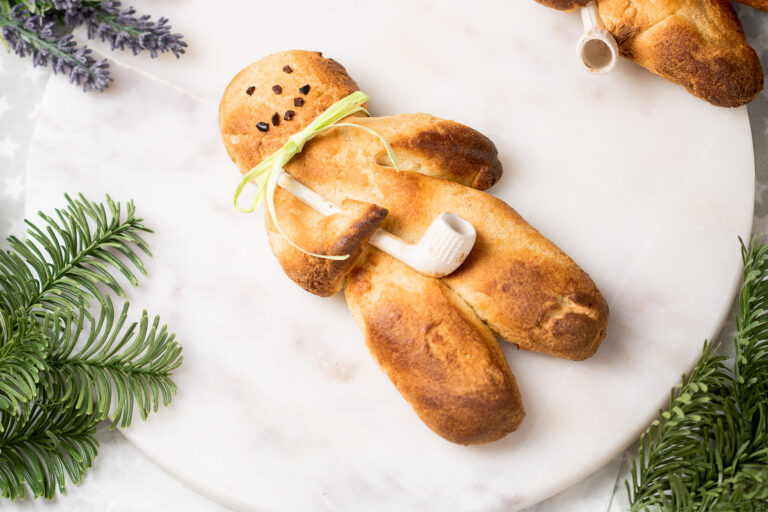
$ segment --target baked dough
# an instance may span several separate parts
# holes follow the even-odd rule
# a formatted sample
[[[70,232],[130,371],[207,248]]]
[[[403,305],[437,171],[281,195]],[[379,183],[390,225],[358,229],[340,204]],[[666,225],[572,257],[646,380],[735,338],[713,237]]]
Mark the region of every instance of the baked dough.
[[[749,5],[757,9],[768,11],[768,0],[735,0],[736,2],[744,4]]]
[[[749,103],[763,88],[763,72],[756,53],[747,43],[740,23],[730,3],[725,0],[666,0],[662,2],[615,0],[600,0],[598,13],[606,27],[616,38],[622,54],[649,70],[685,87],[691,93],[717,106],[736,107]]]
[[[726,0],[598,0],[598,13],[604,25],[616,38],[621,54],[649,70],[686,88],[690,93],[718,106],[735,107],[747,104],[762,91],[764,79],[757,53],[747,44],[742,27],[731,4]],[[542,4],[559,9],[568,10],[587,4],[588,0],[536,0]],[[763,9],[768,8],[768,0],[747,0],[743,2]]]
[[[278,233],[267,214],[265,220],[272,249],[287,274],[307,291],[326,296],[338,287],[341,274],[346,276],[345,296],[374,358],[427,426],[447,440],[465,445],[497,440],[517,428],[525,415],[516,383],[494,334],[523,348],[576,360],[592,356],[605,336],[609,307],[590,278],[565,254],[524,221],[509,205],[480,190],[492,186],[503,173],[494,144],[486,137],[465,126],[425,114],[406,114],[397,116],[372,118],[351,115],[344,122],[368,127],[387,139],[395,152],[400,170],[393,169],[380,140],[364,130],[349,126],[332,128],[307,143],[302,152],[285,165],[286,172],[346,210],[338,219],[324,219],[282,189],[275,192],[276,209],[281,226],[292,239],[311,251],[317,247],[350,247],[351,258],[341,266],[299,252]],[[270,56],[244,69],[226,89],[220,105],[220,128],[227,151],[244,174],[327,108],[357,89],[340,65],[313,52],[292,51]],[[434,217],[450,210],[474,224],[478,239],[466,262],[455,272],[442,280],[423,276],[378,250],[362,246],[377,225],[410,242],[418,240]],[[290,108],[297,116],[263,132],[255,126]],[[293,108],[292,99],[302,85],[310,85],[303,107]],[[272,85],[281,85],[282,94],[273,94]],[[356,234],[354,243],[345,243],[351,232]],[[281,71],[288,64],[292,73]]]
[[[342,287],[346,276],[350,272],[368,241],[387,214],[387,210],[369,203],[346,199],[341,204],[343,212],[325,217],[307,208],[288,192],[278,188],[275,194],[276,211],[280,211],[281,228],[293,242],[311,253],[335,256],[351,255],[345,260],[320,259],[294,249],[285,237],[281,235],[269,216],[267,216],[267,232],[273,252],[279,256],[281,265],[286,275],[304,289],[318,296],[325,297],[335,295]]]
[[[584,6],[592,0],[535,0],[538,2],[548,7],[554,8],[559,10],[568,11],[572,10],[576,8]]]
[[[516,429],[523,419],[524,412],[519,392],[504,355],[492,332],[482,323],[467,304],[463,301],[443,282],[416,273],[398,261],[378,250],[373,251],[350,275],[345,290],[348,303],[355,319],[363,330],[368,347],[376,361],[427,426],[447,440],[461,444],[475,444],[496,440]]]
[[[400,172],[386,165],[386,154],[379,140],[365,131],[348,127],[340,127],[317,137],[285,169],[298,180],[327,198],[338,203],[347,198],[378,205],[389,212],[380,226],[412,244],[418,241],[433,219],[443,212],[454,212],[470,222],[477,230],[477,240],[469,256],[459,269],[441,280],[458,294],[497,335],[521,348],[575,360],[585,359],[594,354],[604,336],[608,311],[605,302],[591,279],[565,254],[533,228],[508,205],[494,196],[450,180],[460,175],[467,182],[492,183],[482,176],[497,175],[498,163],[495,152],[478,149],[486,139],[469,128],[425,114],[404,114],[396,116],[371,118],[355,117],[345,120],[372,129],[391,141],[395,154],[400,156],[403,146],[408,148],[408,158],[399,158]],[[452,146],[454,168],[440,165],[433,148]],[[418,151],[412,141],[427,138],[433,141],[428,150]],[[462,153],[476,160],[470,165],[461,164]],[[277,255],[282,262],[295,248]],[[295,208],[307,213],[310,208],[295,203]],[[454,134],[460,130],[465,132],[463,139]],[[424,168],[430,175],[421,174]]]

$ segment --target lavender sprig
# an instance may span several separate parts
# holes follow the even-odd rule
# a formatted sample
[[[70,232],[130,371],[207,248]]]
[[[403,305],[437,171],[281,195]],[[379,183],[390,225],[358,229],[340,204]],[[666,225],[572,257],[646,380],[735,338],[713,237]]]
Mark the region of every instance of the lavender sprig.
[[[70,82],[82,86],[84,91],[103,91],[112,79],[109,75],[108,64],[105,59],[97,62],[91,56],[91,50],[84,46],[78,47],[70,34],[59,38],[57,22],[50,17],[34,14],[21,5],[15,5],[6,16],[0,12],[0,34],[11,50],[21,57],[32,56],[33,66],[46,66],[50,64],[54,73],[68,75]]]
[[[51,65],[55,73],[68,73],[71,82],[82,85],[85,91],[104,90],[112,80],[105,60],[97,62],[90,56],[91,50],[84,46],[79,48],[71,36],[61,36],[75,27],[86,25],[88,39],[99,39],[110,44],[112,50],[131,50],[134,55],[146,51],[153,58],[168,52],[178,57],[185,53],[186,44],[181,34],[173,33],[166,17],[153,22],[149,15],[138,16],[132,7],[122,9],[120,1],[108,0],[0,0],[0,41],[4,40],[7,46],[21,57],[32,56],[33,65]]]
[[[92,15],[86,20],[89,40],[97,37],[106,42],[109,42],[112,50],[124,50],[128,48],[136,55],[143,51],[147,51],[153,59],[161,53],[172,52],[177,58],[185,53],[186,43],[182,40],[183,36],[177,33],[172,33],[167,19],[163,17],[159,18],[157,22],[150,21],[150,15],[135,16],[136,12],[133,7],[122,9],[119,1],[104,0],[99,8],[95,9]]]

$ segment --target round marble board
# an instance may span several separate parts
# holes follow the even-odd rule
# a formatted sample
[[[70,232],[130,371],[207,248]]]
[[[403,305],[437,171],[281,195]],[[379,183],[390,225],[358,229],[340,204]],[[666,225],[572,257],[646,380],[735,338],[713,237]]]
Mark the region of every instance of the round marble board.
[[[135,199],[139,213],[156,232],[148,238],[155,256],[148,264],[149,277],[129,296],[137,316],[142,307],[161,315],[184,345],[185,362],[175,376],[180,390],[172,405],[124,433],[156,462],[193,487],[237,510],[312,510],[515,511],[570,486],[614,457],[640,434],[667,397],[669,389],[696,360],[704,340],[715,335],[728,310],[740,276],[739,237],[750,233],[754,186],[752,144],[746,111],[715,108],[624,60],[608,77],[592,77],[573,58],[581,24],[577,14],[547,10],[531,0],[472,2],[401,0],[365,4],[353,1],[245,2],[143,0],[134,2],[139,11],[168,16],[189,41],[189,53],[179,61],[167,56],[154,61],[116,54],[115,82],[104,94],[84,94],[58,76],[50,81],[31,148],[28,178],[28,214],[63,204],[62,192],[84,192],[91,198]],[[372,361],[341,295],[326,300],[309,295],[286,278],[268,248],[261,214],[243,215],[231,206],[232,193],[239,176],[219,141],[216,103],[234,73],[266,54],[289,48],[316,49],[341,62],[369,95],[374,115],[422,111],[463,122],[489,136],[497,144],[506,174],[490,191],[516,208],[529,222],[573,257],[594,279],[611,306],[608,337],[594,358],[576,363],[503,346],[523,396],[527,416],[520,429],[497,443],[469,448],[450,444],[428,430]]]

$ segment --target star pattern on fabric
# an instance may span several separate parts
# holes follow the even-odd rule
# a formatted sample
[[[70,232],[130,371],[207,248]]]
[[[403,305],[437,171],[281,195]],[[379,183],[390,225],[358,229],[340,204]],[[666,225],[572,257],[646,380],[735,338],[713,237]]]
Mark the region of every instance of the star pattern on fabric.
[[[49,73],[45,70],[46,68],[35,67],[30,65],[26,67],[22,74],[22,77],[27,80],[37,81],[49,75]]]
[[[7,247],[6,236],[13,234],[23,238],[25,230],[23,222],[26,174],[26,151],[23,150],[28,142],[38,115],[38,108],[46,82],[43,78],[51,75],[48,69],[34,69],[29,59],[21,59],[0,47],[0,249]]]
[[[3,195],[11,197],[15,199],[22,199],[25,189],[25,182],[23,174],[20,174],[4,180]]]
[[[7,96],[0,96],[0,117],[2,117],[10,108],[8,101],[6,97]]]
[[[24,238],[26,227],[25,222],[21,219],[13,219],[10,224],[7,228],[6,236],[14,235],[19,238]]]
[[[0,138],[0,157],[4,157],[10,159],[15,155],[18,146],[10,137],[6,136],[7,137]]]
[[[34,122],[37,120],[41,106],[41,103],[36,103],[29,111],[27,117]]]

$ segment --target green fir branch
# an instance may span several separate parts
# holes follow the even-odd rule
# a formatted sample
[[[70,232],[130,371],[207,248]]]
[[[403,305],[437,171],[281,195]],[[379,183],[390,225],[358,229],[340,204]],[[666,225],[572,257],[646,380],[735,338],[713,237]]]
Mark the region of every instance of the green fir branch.
[[[43,314],[61,309],[78,308],[82,302],[88,305],[95,300],[103,303],[104,295],[98,286],[104,285],[120,296],[124,296],[124,291],[113,274],[118,270],[134,287],[139,283],[132,267],[145,274],[139,251],[151,257],[148,246],[140,234],[150,232],[135,215],[135,208],[132,202],[127,203],[126,219],[121,222],[121,207],[107,196],[106,204],[87,201],[81,194],[77,200],[65,195],[68,205],[64,210],[56,209],[56,218],[38,212],[46,225],[42,229],[26,220],[28,239],[24,242],[13,236],[9,237],[10,251],[0,251],[0,287],[4,292],[0,306],[8,311],[22,311]]]
[[[730,370],[725,363],[726,358],[717,355],[713,346],[706,343],[701,359],[689,376],[685,376],[672,392],[669,406],[642,436],[638,456],[631,463],[631,483],[625,482],[633,511],[694,512],[755,512],[768,511],[768,335],[768,246],[754,237],[748,249],[742,242],[744,269],[743,282],[739,296],[739,311],[736,323],[737,330],[734,342],[736,353],[735,366]]]
[[[48,341],[42,334],[36,322],[28,320],[19,320],[0,311],[0,412],[22,419],[28,417],[29,411],[29,404],[36,396],[40,372],[46,368],[45,360],[48,347]],[[4,431],[4,425],[0,421],[0,432]]]
[[[101,309],[98,320],[91,320],[86,341],[78,351],[76,346],[85,324],[85,316],[76,317],[71,313],[63,318],[50,321],[51,351],[47,360],[49,367],[41,378],[45,398],[63,403],[73,410],[102,420],[112,416],[112,426],[130,427],[134,408],[144,421],[149,413],[158,410],[160,403],[168,405],[177,389],[170,376],[182,363],[181,348],[165,325],[161,326],[157,315],[150,324],[146,310],[138,321],[124,328],[129,308],[126,302],[117,318],[111,301],[108,297]]]
[[[170,374],[182,363],[181,347],[157,316],[151,321],[145,310],[138,321],[128,324],[128,303],[116,315],[112,295],[125,296],[119,276],[136,286],[139,274],[145,273],[140,254],[151,255],[142,234],[149,231],[135,215],[134,205],[129,202],[125,211],[107,196],[105,203],[88,202],[81,194],[77,200],[66,196],[67,207],[51,216],[39,213],[45,224],[42,228],[28,222],[27,241],[9,237],[10,250],[0,252],[0,496],[22,500],[30,489],[35,497],[51,498],[65,489],[66,478],[77,484],[96,456],[95,426],[111,416],[113,426],[130,426],[135,409],[142,419],[170,402],[176,390]]]
[[[56,491],[65,492],[66,476],[75,484],[80,482],[86,470],[90,468],[97,453],[98,442],[93,437],[98,421],[86,415],[81,415],[62,404],[46,404],[34,403],[28,420],[22,421],[0,412],[0,420],[7,428],[0,435],[0,496],[14,500],[26,498],[26,485],[30,488],[34,497],[54,498]]]

